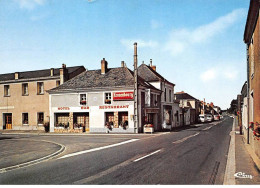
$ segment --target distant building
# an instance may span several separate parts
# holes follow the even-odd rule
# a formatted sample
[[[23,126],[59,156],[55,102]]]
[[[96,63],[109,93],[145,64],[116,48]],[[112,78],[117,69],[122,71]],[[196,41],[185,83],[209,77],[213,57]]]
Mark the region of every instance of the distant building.
[[[251,0],[250,3],[247,19],[244,34],[244,41],[247,46],[247,68],[248,76],[247,74],[248,88],[248,116],[249,114],[248,121],[253,123],[252,130],[250,130],[248,136],[249,140],[248,141],[250,145],[257,155],[260,157],[260,142],[254,139],[254,132],[260,134],[260,77],[260,47],[259,49],[260,43],[260,33],[259,12],[260,4],[259,0]]]
[[[200,100],[199,100],[195,98],[189,94],[184,92],[185,91],[180,91],[182,92],[176,92],[175,95],[175,100],[179,101],[179,105],[182,109],[183,107],[183,113],[184,119],[188,119],[184,116],[188,116],[190,120],[189,122],[188,121],[184,121],[187,126],[188,123],[191,124],[193,124],[197,122],[198,117],[200,113]]]
[[[66,67],[64,63],[62,68],[53,68],[44,70],[40,70],[24,72],[19,72],[7,74],[1,74],[0,77],[0,129],[23,130],[44,130],[43,124],[49,121],[49,94],[45,91],[54,88],[62,84],[86,70],[83,66],[70,67]]]

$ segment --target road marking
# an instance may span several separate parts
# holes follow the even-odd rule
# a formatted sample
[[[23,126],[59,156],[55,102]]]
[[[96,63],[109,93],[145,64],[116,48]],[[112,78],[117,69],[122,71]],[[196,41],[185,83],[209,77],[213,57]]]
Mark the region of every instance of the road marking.
[[[162,150],[158,150],[142,157],[135,160],[133,161],[136,162],[137,162],[148,157],[157,153],[161,151]]]
[[[101,150],[114,147],[125,144],[137,141],[138,140],[140,139],[132,139],[130,140],[129,140],[122,142],[110,145],[97,148],[95,148],[88,150],[78,152],[69,154],[67,155],[65,155],[57,159],[62,159],[70,157],[79,155],[92,152]]]
[[[204,128],[203,131],[208,130],[214,126],[213,124],[212,126]]]
[[[161,135],[169,134],[171,132],[164,132],[166,133],[162,133]]]
[[[193,135],[191,135],[180,140],[174,141],[173,144],[178,144],[183,142],[189,139],[190,138],[194,137],[200,134],[201,133],[197,133]]]

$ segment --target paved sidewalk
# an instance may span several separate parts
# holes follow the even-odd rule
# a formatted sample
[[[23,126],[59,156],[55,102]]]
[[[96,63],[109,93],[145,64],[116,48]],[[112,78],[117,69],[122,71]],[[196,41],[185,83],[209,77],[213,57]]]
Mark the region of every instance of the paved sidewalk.
[[[238,177],[235,178],[236,185],[246,185],[244,184],[251,185],[255,185],[260,184],[260,172],[252,158],[249,154],[247,149],[246,146],[246,142],[244,139],[243,135],[240,135],[239,130],[239,125],[238,127],[236,116],[234,119],[236,124],[235,125],[235,129],[236,133],[235,138],[235,151],[236,169],[236,173]]]
[[[1,137],[0,142],[0,146],[1,150],[0,155],[0,173],[3,172],[10,170],[37,163],[38,162],[45,160],[59,153],[63,147],[63,146],[51,142],[38,140],[26,139],[15,139],[7,137]]]

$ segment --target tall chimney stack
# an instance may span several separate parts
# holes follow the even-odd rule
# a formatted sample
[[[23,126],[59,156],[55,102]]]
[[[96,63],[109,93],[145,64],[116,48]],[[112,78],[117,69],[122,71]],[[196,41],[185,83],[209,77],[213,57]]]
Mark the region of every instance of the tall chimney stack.
[[[156,70],[156,66],[154,65],[152,65],[152,59],[150,59],[150,66],[155,72]]]
[[[68,80],[68,72],[66,66],[66,64],[62,64],[62,68],[60,68],[60,84],[62,84]]]
[[[50,76],[54,76],[54,68],[51,68],[50,71],[50,73],[51,71]]]
[[[106,60],[105,59],[104,57],[102,61],[101,59],[101,74],[105,74],[107,71],[107,64],[108,64]]]
[[[125,67],[125,62],[123,61],[121,61],[121,67]]]
[[[15,80],[18,80],[19,78],[19,72],[15,72]]]

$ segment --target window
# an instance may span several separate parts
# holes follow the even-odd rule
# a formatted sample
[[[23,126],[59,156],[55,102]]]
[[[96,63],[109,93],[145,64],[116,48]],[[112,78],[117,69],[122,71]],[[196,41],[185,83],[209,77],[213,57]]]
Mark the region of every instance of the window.
[[[60,80],[56,81],[56,87],[60,86],[60,81],[58,81]]]
[[[111,104],[111,93],[105,93],[105,104]]]
[[[69,126],[69,113],[60,113],[58,114],[54,114],[56,115],[55,122],[55,127],[59,127],[68,128]]]
[[[172,100],[172,93],[170,89],[169,91],[169,102],[173,101]]]
[[[10,86],[8,85],[4,85],[4,96],[10,96]]]
[[[167,89],[165,87],[164,98],[165,103],[166,101]]]
[[[25,96],[29,95],[28,90],[28,83],[24,83],[23,85],[22,83],[22,95]]]
[[[38,125],[43,125],[44,123],[44,113],[43,112],[39,112],[38,115],[37,119],[38,123]]]
[[[42,82],[38,82],[37,85],[37,94],[44,94],[44,83]]]
[[[28,113],[23,113],[22,116],[22,124],[24,125],[28,125],[29,124]]]
[[[86,105],[87,100],[86,99],[86,94],[80,94],[80,105]]]
[[[128,125],[128,112],[120,112],[118,113],[119,119],[119,125],[124,129],[126,129]]]
[[[106,118],[105,123],[106,121],[105,126],[108,127],[114,126],[114,112],[106,112],[105,115]]]
[[[253,42],[254,34],[253,34],[251,43],[250,58],[250,67],[251,77],[253,80],[254,74],[254,46]]]

